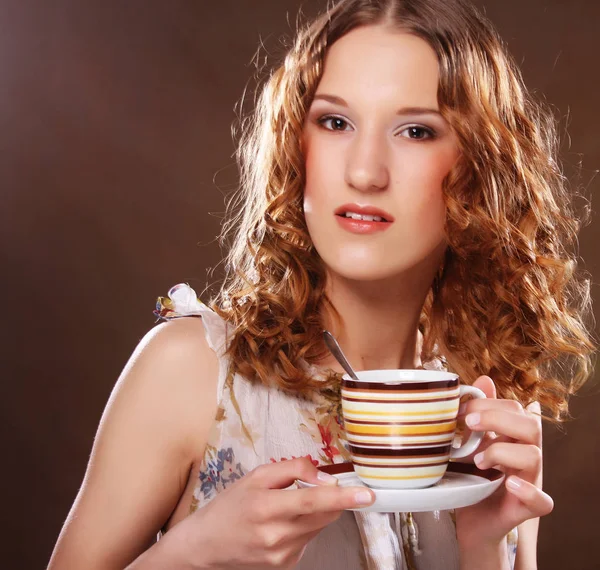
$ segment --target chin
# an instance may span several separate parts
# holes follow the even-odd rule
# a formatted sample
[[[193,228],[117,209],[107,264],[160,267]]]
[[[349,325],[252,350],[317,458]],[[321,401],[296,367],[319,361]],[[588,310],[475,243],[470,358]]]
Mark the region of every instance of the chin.
[[[338,277],[349,281],[366,282],[377,282],[400,277],[404,271],[408,270],[408,268],[383,266],[381,264],[365,263],[361,261],[354,261],[345,263],[341,265],[338,259],[336,263],[330,264],[326,264],[330,272]]]
[[[344,255],[344,251],[327,251],[325,256],[320,255],[327,270],[334,278],[365,283],[382,283],[387,281],[391,284],[396,281],[406,284],[417,282],[421,283],[425,279],[432,279],[443,258],[443,254],[446,246],[444,244],[432,251],[428,250],[420,256],[418,251],[408,252],[403,257],[398,250],[395,257],[389,253],[385,255],[377,255],[378,252],[371,251],[368,255]]]

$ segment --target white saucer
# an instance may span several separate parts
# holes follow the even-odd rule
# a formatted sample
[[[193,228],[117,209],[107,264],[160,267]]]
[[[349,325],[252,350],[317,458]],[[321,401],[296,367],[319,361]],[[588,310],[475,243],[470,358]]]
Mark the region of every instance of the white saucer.
[[[431,487],[420,489],[392,490],[371,488],[376,497],[375,502],[370,506],[358,509],[351,509],[369,512],[417,512],[454,509],[475,504],[490,496],[502,483],[505,477],[503,473],[495,469],[479,470],[474,465],[450,462],[446,473],[440,482]],[[367,486],[355,475],[352,463],[343,463],[319,467],[322,471],[332,474],[338,478],[340,486]],[[297,485],[302,488],[311,487],[315,485],[298,480]]]

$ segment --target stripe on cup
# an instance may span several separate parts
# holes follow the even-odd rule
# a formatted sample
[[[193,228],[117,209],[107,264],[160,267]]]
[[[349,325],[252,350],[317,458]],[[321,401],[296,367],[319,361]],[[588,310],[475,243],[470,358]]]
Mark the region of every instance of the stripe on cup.
[[[439,480],[444,474],[446,470],[446,464],[443,466],[436,469],[424,469],[418,473],[412,474],[402,473],[404,474],[381,474],[375,470],[358,466],[355,466],[356,473],[363,479],[374,481],[389,481],[428,480],[433,484]]]
[[[382,418],[391,421],[406,419],[417,419],[422,417],[428,419],[439,416],[439,419],[454,419],[457,413],[458,407],[458,399],[455,407],[438,410],[401,411],[397,410],[389,411],[381,411],[373,409],[359,409],[348,406],[343,407],[344,417],[357,416],[361,417],[372,416],[378,418]]]
[[[392,438],[388,436],[361,436],[355,435],[347,436],[348,442],[364,446],[383,447],[395,448],[411,446],[416,447],[420,447],[430,445],[438,445],[451,444],[454,438],[454,434],[443,434],[439,436],[431,436],[427,438],[420,438],[414,437],[407,440],[405,436]]]
[[[360,450],[377,450],[378,455],[398,455],[402,454],[406,455],[410,452],[417,454],[420,453],[424,454],[433,453],[450,453],[452,446],[452,440],[440,444],[430,445],[419,443],[413,443],[395,446],[393,445],[385,445],[371,444],[367,443],[358,445],[349,443],[349,447],[352,452],[362,453]]]
[[[360,446],[352,444],[348,444],[351,454],[385,457],[395,456],[400,457],[438,457],[450,454],[452,447],[450,444],[437,446],[431,446],[427,447],[422,445],[416,448],[392,448],[380,447],[372,448],[362,445]]]
[[[402,380],[395,382],[378,382],[358,381],[347,379],[342,379],[342,388],[360,391],[375,392],[399,391],[406,392],[417,392],[421,393],[428,390],[437,391],[441,391],[458,387],[459,383],[458,377],[453,379],[417,382]]]
[[[360,397],[353,397],[352,391],[345,394],[342,393],[343,400],[347,402],[355,402],[362,403],[366,401],[370,403],[380,403],[384,404],[391,403],[397,403],[401,404],[406,403],[426,403],[451,401],[457,398],[455,394],[446,397],[436,394],[429,398],[408,398],[404,397],[400,399],[392,395],[389,397],[382,399],[380,394],[370,396],[364,395],[360,395]]]
[[[400,424],[396,423],[382,424],[371,422],[366,422],[360,423],[349,420],[345,420],[346,433],[353,435],[384,435],[389,437],[398,436],[410,437],[415,436],[433,436],[447,434],[453,434],[456,427],[456,421],[446,421],[434,424]]]

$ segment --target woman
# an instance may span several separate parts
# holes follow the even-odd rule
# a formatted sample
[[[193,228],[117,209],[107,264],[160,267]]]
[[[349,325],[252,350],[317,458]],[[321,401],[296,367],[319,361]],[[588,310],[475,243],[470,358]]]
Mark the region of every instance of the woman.
[[[571,248],[578,228],[557,163],[552,118],[528,96],[517,70],[489,23],[463,0],[341,0],[299,34],[284,63],[269,78],[240,145],[241,191],[227,229],[233,234],[226,282],[208,309],[187,286],[175,287],[156,312],[168,321],[146,335],[124,370],[102,419],[84,482],[55,548],[50,569],[353,568],[483,569],[534,568],[538,518],[552,511],[552,499],[542,491],[541,408],[558,421],[567,413],[567,398],[589,375],[592,344],[583,322],[589,299],[587,285],[575,276]],[[339,367],[321,343],[322,329],[333,330],[355,369],[446,366],[486,392],[488,399],[468,402],[463,410],[468,427],[489,432],[474,461],[479,468],[497,466],[508,474],[505,485],[486,501],[451,513],[360,513],[346,510],[373,502],[371,491],[338,487],[314,465],[348,460],[339,421]],[[315,488],[287,490],[298,478],[318,484]]]

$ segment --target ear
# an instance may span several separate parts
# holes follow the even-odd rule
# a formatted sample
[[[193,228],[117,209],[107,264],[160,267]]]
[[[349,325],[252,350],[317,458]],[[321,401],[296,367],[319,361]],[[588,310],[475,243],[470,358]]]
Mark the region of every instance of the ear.
[[[496,399],[497,395],[495,384],[489,376],[480,376],[473,384],[474,387],[478,388],[484,392],[488,398]]]

